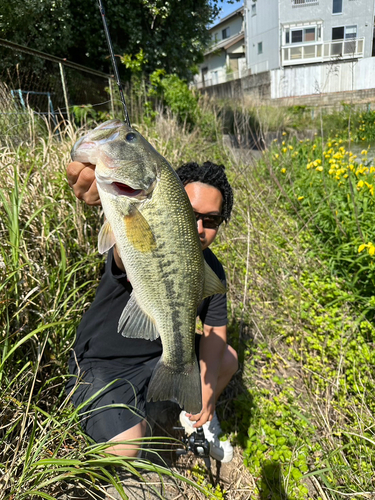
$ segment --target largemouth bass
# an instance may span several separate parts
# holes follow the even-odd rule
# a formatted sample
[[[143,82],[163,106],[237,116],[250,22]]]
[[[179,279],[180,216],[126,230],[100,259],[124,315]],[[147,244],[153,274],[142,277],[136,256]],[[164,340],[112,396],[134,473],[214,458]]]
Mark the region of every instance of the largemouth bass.
[[[189,199],[179,178],[167,161],[155,150],[141,134],[121,121],[113,120],[101,125],[77,142],[71,154],[73,160],[94,164],[99,194],[106,219],[99,233],[98,247],[100,253],[107,252],[114,244],[120,256],[133,290],[119,321],[118,330],[124,337],[154,340],[160,336],[162,343],[163,353],[153,372],[148,389],[147,400],[174,400],[187,411],[194,414],[201,410],[201,386],[199,369],[195,352],[195,332],[197,308],[202,299],[215,293],[225,293],[225,288],[210,267],[205,263],[197,230],[196,220]]]

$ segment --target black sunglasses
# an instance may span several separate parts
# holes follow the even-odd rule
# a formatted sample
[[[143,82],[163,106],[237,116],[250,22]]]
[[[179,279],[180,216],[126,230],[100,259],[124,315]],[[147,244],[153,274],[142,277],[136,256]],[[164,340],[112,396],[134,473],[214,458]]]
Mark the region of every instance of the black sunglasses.
[[[207,229],[217,229],[222,223],[225,219],[224,216],[220,215],[210,214],[204,214],[194,211],[194,214],[196,218],[196,221],[202,220],[203,227]]]

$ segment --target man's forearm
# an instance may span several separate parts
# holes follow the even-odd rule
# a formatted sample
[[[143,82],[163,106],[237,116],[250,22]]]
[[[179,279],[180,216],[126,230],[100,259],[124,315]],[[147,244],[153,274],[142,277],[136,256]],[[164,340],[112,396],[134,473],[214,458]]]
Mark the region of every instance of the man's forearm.
[[[200,362],[202,386],[202,395],[203,399],[210,397],[212,392],[215,402],[218,396],[216,393],[216,387],[223,355],[226,347],[226,327],[205,327],[205,333],[202,337],[200,343]]]

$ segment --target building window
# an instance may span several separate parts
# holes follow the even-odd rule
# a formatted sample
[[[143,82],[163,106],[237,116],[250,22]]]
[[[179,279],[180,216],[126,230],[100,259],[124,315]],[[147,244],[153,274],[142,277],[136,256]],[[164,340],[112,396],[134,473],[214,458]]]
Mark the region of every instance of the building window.
[[[291,43],[302,43],[303,39],[303,30],[293,30],[291,34]]]
[[[332,13],[335,14],[341,14],[342,12],[342,0],[333,0],[333,4]]]
[[[344,27],[334,27],[336,28],[332,28],[332,40],[340,40],[344,39]]]
[[[256,3],[253,3],[251,6],[251,12],[252,16],[255,16],[256,14]]]
[[[349,26],[345,26],[332,28],[332,40],[354,39],[357,38],[357,26],[355,25],[351,25]]]
[[[222,39],[225,39],[230,37],[230,27],[228,27],[222,30]]]
[[[292,29],[294,30],[286,29],[285,32],[285,44],[293,43],[291,44],[298,43],[304,43],[313,42],[317,40],[317,29],[314,25],[314,27],[309,27],[298,29]]]
[[[351,25],[353,26],[346,26],[345,29],[345,39],[353,39],[357,38],[357,26],[355,25]]]
[[[315,29],[315,27],[311,28],[308,28],[304,29],[304,42],[311,42],[316,40]]]
[[[259,42],[257,48],[258,46],[258,55],[262,54],[263,53],[263,49],[262,42]]]

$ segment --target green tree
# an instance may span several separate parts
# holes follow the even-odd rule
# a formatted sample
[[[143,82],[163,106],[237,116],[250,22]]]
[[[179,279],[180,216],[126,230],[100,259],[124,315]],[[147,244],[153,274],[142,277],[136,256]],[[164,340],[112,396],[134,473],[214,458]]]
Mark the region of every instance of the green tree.
[[[137,54],[143,49],[145,63],[143,70],[147,75],[157,69],[165,69],[168,74],[175,73],[184,78],[191,77],[190,68],[202,59],[202,54],[209,41],[207,26],[218,14],[218,0],[105,0],[106,15],[115,53],[120,56],[124,54]],[[69,51],[70,58],[76,62],[107,71],[111,71],[107,47],[96,2],[92,0],[70,0],[70,10],[76,26],[73,35],[74,42]],[[131,76],[122,66],[123,76]]]
[[[58,56],[66,57],[67,49],[71,45],[72,35],[72,19],[66,0],[24,0],[21,2],[18,0],[2,0],[0,12],[0,38],[1,38]],[[0,64],[0,68],[9,68],[18,63],[26,63],[31,60],[29,56],[9,50],[3,50]],[[33,66],[43,65],[43,61],[38,61],[33,58]]]
[[[145,64],[143,70],[147,76],[157,69],[165,69],[168,74],[176,74],[182,78],[190,78],[191,68],[202,60],[202,55],[210,40],[207,27],[215,18],[219,11],[220,0],[104,0],[107,20],[116,55],[144,53]],[[112,73],[111,63],[105,38],[101,18],[96,0],[25,0],[21,2],[14,0],[2,0],[0,12],[0,37],[39,50],[62,57],[90,67]],[[0,69],[10,68],[19,62],[35,66],[43,63],[25,55],[18,58],[9,49],[0,60]],[[119,65],[123,78],[130,79],[130,71],[123,65]]]

